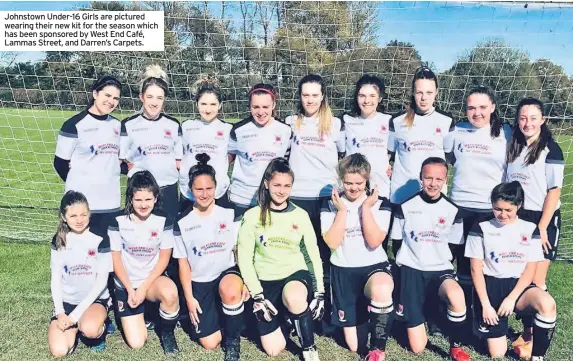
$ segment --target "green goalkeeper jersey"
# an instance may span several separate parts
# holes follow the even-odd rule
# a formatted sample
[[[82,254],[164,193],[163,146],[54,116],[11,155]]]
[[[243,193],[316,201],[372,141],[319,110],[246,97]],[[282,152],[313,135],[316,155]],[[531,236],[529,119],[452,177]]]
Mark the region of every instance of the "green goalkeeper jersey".
[[[324,292],[323,273],[322,265],[316,238],[310,219],[306,211],[289,202],[287,208],[281,211],[271,210],[270,215],[271,223],[264,228],[260,221],[260,214],[261,210],[259,206],[252,208],[244,214],[239,232],[237,248],[238,258],[238,265],[245,283],[252,296],[264,292],[259,280],[268,281],[285,279],[297,271],[302,270],[308,270],[311,274],[314,283],[314,291]]]

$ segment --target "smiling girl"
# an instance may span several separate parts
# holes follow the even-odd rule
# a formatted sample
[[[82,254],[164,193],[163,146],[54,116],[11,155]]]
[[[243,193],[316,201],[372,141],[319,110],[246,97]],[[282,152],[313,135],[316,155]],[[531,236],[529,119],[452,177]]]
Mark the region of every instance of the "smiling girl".
[[[537,265],[533,282],[542,289],[547,290],[546,279],[550,261],[556,260],[561,226],[560,198],[564,177],[564,159],[562,150],[553,137],[547,123],[547,119],[544,115],[544,104],[536,98],[525,98],[518,104],[512,139],[507,154],[507,164],[506,181],[518,181],[524,189],[525,197],[523,206],[519,212],[519,218],[537,224],[541,239],[541,244],[545,259]],[[523,318],[525,330],[523,335],[513,345],[519,355],[527,358],[531,352],[532,348],[531,342],[532,322],[531,316]]]

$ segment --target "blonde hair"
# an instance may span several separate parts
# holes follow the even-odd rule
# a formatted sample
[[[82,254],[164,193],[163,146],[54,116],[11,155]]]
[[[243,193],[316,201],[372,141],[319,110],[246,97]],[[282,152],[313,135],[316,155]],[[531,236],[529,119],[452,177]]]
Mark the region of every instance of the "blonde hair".
[[[301,129],[305,111],[302,104],[302,86],[307,83],[315,83],[320,85],[323,98],[319,109],[317,113],[319,137],[321,137],[330,133],[332,129],[333,117],[332,112],[327,100],[326,93],[326,87],[323,79],[321,76],[314,74],[309,74],[301,79],[298,86],[299,98],[299,103],[297,117],[295,124],[296,129]]]
[[[140,82],[140,93],[145,93],[146,89],[151,85],[156,85],[163,89],[166,96],[168,91],[169,81],[167,74],[158,64],[147,65],[145,72],[141,81]]]

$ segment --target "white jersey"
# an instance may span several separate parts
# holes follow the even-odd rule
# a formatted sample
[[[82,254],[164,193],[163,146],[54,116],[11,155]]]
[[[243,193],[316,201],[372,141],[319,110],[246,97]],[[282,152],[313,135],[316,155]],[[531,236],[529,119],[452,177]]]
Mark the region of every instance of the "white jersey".
[[[548,191],[555,188],[562,188],[564,179],[564,168],[565,164],[562,149],[553,139],[548,144],[546,148],[541,152],[539,157],[535,163],[530,165],[525,165],[525,160],[529,149],[525,146],[518,158],[507,165],[506,182],[518,181],[524,189],[525,199],[523,205],[524,209],[535,211],[542,211],[544,202]],[[560,208],[560,200],[557,205],[556,210]]]
[[[391,202],[395,204],[401,203],[421,190],[419,178],[422,164],[428,157],[439,157],[445,160],[444,144],[449,132],[454,131],[455,122],[450,114],[436,109],[425,115],[415,114],[412,127],[408,127],[405,121],[406,112],[399,113],[390,120],[390,131],[388,145],[388,150],[395,154],[391,185]]]
[[[179,172],[176,166],[176,160],[181,160],[183,155],[182,136],[182,130],[178,120],[162,113],[156,120],[147,119],[141,112],[123,120],[121,124],[121,141],[120,158],[132,162],[133,166],[129,172],[128,177],[139,171],[146,170],[152,173],[160,187],[172,185],[178,181]]]
[[[346,229],[343,241],[337,249],[333,250],[330,258],[330,262],[335,265],[341,267],[361,267],[368,266],[387,261],[388,257],[382,245],[372,249],[367,243],[362,230],[362,206],[367,197],[366,195],[354,202],[350,202],[342,193],[341,198],[347,207]],[[377,225],[383,231],[388,232],[391,214],[390,204],[387,198],[380,198],[372,207],[372,211]],[[321,230],[323,234],[328,232],[335,220],[337,210],[331,200],[325,200],[322,206],[320,215],[321,223]]]
[[[112,270],[112,266],[109,240],[87,230],[80,234],[68,232],[66,236],[66,246],[57,250],[53,237],[50,264],[53,283],[57,282],[57,287],[52,289],[55,306],[56,314],[63,312],[63,305],[58,300],[74,305],[80,304],[93,291],[98,273],[109,274]],[[96,290],[94,299],[90,303],[98,299],[110,298],[107,287],[104,283],[101,288]]]
[[[285,119],[286,124],[290,125],[293,133],[289,163],[295,175],[295,179],[292,190],[291,198],[315,199],[319,197],[330,196],[332,192],[333,186],[337,185],[337,176],[336,169],[338,162],[338,153],[345,152],[344,124],[336,117],[332,117],[332,129],[330,133],[320,137],[318,130],[318,119],[304,117],[300,129],[296,125],[297,116],[290,116]]]
[[[70,161],[70,170],[65,183],[65,192],[72,190],[79,192],[85,195],[89,203],[91,211],[97,213],[116,211],[120,209],[121,196],[120,191],[120,166],[119,162],[120,142],[120,121],[109,115],[97,116],[85,110],[64,122],[58,136],[55,154],[59,158]]]
[[[519,278],[525,269],[528,262],[544,261],[540,236],[536,224],[522,220],[518,218],[513,224],[501,225],[495,217],[490,220],[475,225],[468,235],[465,251],[465,257],[484,260],[483,271],[484,275],[500,278]]]
[[[272,120],[262,127],[249,117],[233,125],[230,135],[228,150],[230,154],[236,155],[231,179],[230,192],[230,200],[235,203],[248,206],[256,205],[256,193],[265,170],[272,159],[285,156],[290,146],[291,131],[289,126],[278,120]]]
[[[136,216],[132,215],[130,217],[123,215],[116,217],[111,223],[108,229],[108,233],[110,240],[111,250],[121,252],[122,263],[125,268],[132,286],[135,289],[141,285],[149,275],[157,263],[159,259],[160,250],[173,248],[173,225],[165,217],[153,214],[151,214],[145,221],[141,222],[134,221]],[[117,276],[115,280],[117,286],[124,288]]]
[[[449,247],[449,243],[459,244],[463,234],[463,225],[457,206],[442,193],[437,200],[432,200],[423,191],[418,193],[397,207],[394,220],[395,225],[392,229],[392,239],[404,240],[396,257],[396,264],[403,265],[422,271],[436,271],[453,269],[451,252]]]
[[[215,280],[223,272],[236,264],[234,249],[237,242],[239,223],[234,221],[234,210],[226,209],[216,205],[209,216],[201,216],[193,210],[176,222],[174,228],[174,234],[175,244],[173,254],[173,258],[186,258],[191,268],[192,282],[209,282]]]
[[[225,195],[230,183],[227,173],[229,165],[227,156],[229,139],[232,125],[216,119],[211,122],[205,122],[201,120],[190,120],[183,122],[182,127],[183,151],[183,158],[181,164],[179,179],[179,186],[182,195],[188,199],[194,200],[191,190],[189,188],[189,171],[191,167],[197,164],[195,157],[198,154],[205,153],[209,155],[210,159],[209,163],[215,170],[215,175],[217,183],[214,197],[218,199]]]
[[[371,173],[370,186],[373,187],[377,185],[380,197],[390,198],[390,180],[387,174],[387,170],[389,165],[389,160],[386,155],[388,151],[389,127],[391,116],[379,112],[371,119],[365,119],[359,116],[354,117],[345,113],[343,117],[343,121],[345,128],[346,150],[346,155],[358,153],[363,154],[367,159],[371,166]]]
[[[491,134],[491,129],[489,125],[482,128],[477,128],[467,121],[456,124],[455,129],[446,139],[445,151],[452,154],[454,170],[451,192],[451,198],[459,207],[491,210],[490,194],[494,187],[503,181],[506,167],[506,157],[507,145],[511,136],[511,129],[508,124],[504,124],[499,136],[492,139]]]

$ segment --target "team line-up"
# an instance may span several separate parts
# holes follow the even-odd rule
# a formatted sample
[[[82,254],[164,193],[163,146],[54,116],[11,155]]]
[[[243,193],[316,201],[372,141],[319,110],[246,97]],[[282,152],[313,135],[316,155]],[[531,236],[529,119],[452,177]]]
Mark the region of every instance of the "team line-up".
[[[208,350],[222,346],[228,361],[240,359],[240,336],[249,321],[255,324],[263,351],[273,356],[283,351],[291,331],[298,337],[304,361],[319,359],[313,333],[333,335],[340,331],[348,349],[372,361],[385,360],[387,339],[396,320],[403,323],[412,352],[423,353],[427,343],[426,326],[449,337],[451,358],[456,361],[471,360],[462,343],[472,333],[485,341],[491,357],[503,357],[507,350],[508,317],[514,312],[523,320],[523,334],[511,344],[519,358],[543,361],[555,330],[556,304],[545,286],[549,263],[556,258],[561,221],[560,199],[564,170],[563,154],[547,126],[543,103],[531,97],[520,100],[513,126],[502,122],[498,115],[494,93],[485,86],[471,90],[466,99],[467,120],[458,122],[435,106],[439,80],[428,67],[420,67],[413,76],[410,104],[405,111],[390,116],[381,111],[385,88],[382,79],[366,74],[357,81],[351,110],[338,118],[333,116],[326,99],[324,79],[311,73],[299,80],[297,112],[282,121],[274,117],[277,96],[271,84],[256,84],[249,92],[249,117],[233,125],[219,119],[223,96],[214,79],[205,76],[198,82],[195,97],[200,118],[182,122],[162,112],[169,86],[166,72],[154,65],[147,68],[140,86],[141,111],[121,121],[110,115],[119,104],[122,83],[108,75],[93,83],[93,102],[62,125],[55,152],[54,167],[65,184],[58,229],[52,243],[51,264],[54,311],[49,330],[50,353],[61,358],[72,353],[79,339],[95,350],[105,348],[105,337],[114,327],[107,313],[112,307],[128,347],[143,348],[152,317],[166,355],[179,353],[174,331],[178,322],[189,324],[188,333]],[[127,174],[126,204],[121,210],[120,174]],[[449,198],[445,194],[449,167],[454,171]],[[390,242],[396,260],[390,263],[386,251]]]

